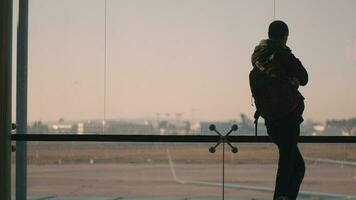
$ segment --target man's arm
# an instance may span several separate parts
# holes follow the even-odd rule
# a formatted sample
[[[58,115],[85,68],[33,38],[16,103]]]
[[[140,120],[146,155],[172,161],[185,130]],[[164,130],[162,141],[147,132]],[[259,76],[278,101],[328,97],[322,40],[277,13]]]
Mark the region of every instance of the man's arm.
[[[279,60],[283,67],[285,67],[287,72],[287,75],[291,77],[291,79],[298,79],[296,80],[300,83],[298,84],[304,86],[307,84],[308,80],[308,74],[306,70],[299,59],[295,57],[289,48],[287,48],[280,51],[279,51],[277,59]]]

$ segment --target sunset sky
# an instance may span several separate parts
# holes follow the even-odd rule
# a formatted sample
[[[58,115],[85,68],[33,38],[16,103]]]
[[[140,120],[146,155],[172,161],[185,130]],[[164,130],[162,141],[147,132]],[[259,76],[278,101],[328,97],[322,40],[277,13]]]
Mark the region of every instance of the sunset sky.
[[[29,121],[40,120],[46,121],[57,120],[62,117],[68,120],[85,119],[102,119],[106,107],[106,119],[155,118],[157,113],[170,113],[172,118],[177,113],[183,113],[184,119],[220,120],[239,119],[239,113],[245,113],[252,118],[255,108],[251,106],[251,96],[248,81],[248,74],[251,69],[250,56],[256,44],[262,39],[266,38],[268,25],[273,19],[273,0],[107,0],[106,53],[105,58],[105,0],[30,0],[29,31],[29,76],[28,107]],[[301,90],[306,99],[305,119],[322,120],[334,118],[340,119],[356,117],[356,95],[355,91],[356,79],[356,1],[352,0],[276,0],[276,19],[284,20],[289,26],[290,34],[288,44],[309,72],[310,84]],[[104,83],[106,83],[106,102],[104,106]]]

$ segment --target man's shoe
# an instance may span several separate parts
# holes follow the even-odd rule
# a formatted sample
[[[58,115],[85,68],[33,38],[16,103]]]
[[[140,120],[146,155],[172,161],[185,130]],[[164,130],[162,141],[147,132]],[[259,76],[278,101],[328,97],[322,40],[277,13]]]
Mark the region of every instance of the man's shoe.
[[[277,200],[288,200],[288,197],[284,196],[281,196],[276,199]]]

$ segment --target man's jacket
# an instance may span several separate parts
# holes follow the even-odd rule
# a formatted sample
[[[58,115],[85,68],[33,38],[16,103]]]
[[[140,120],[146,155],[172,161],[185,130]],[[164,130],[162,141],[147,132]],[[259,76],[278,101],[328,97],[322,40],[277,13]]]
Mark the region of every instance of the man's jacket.
[[[307,84],[308,80],[308,74],[300,61],[295,57],[287,46],[279,42],[267,39],[269,40],[262,40],[259,45],[256,46],[251,58],[253,69],[249,74],[251,91],[255,100],[255,104],[258,112],[267,122],[277,120],[282,118],[293,112],[304,99],[304,98],[298,90],[299,85],[303,86]],[[300,85],[293,84],[293,79],[298,81]]]

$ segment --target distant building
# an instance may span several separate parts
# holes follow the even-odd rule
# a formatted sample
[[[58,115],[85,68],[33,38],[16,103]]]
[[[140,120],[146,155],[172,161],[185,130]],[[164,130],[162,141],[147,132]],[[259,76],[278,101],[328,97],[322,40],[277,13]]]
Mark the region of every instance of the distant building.
[[[172,122],[165,120],[158,122],[158,129],[160,134],[163,135],[188,135],[192,134],[193,129],[192,128],[192,124],[188,121],[180,121]]]
[[[43,121],[37,121],[33,122],[33,124],[28,126],[28,133],[31,134],[44,134],[49,133],[49,129],[48,125],[47,125],[43,123],[41,122]]]
[[[351,118],[353,119],[335,120],[329,120],[327,121],[325,126],[325,130],[323,133],[323,135],[336,135],[351,136],[355,134],[356,124],[356,118]]]
[[[152,134],[156,132],[157,134],[158,130],[154,128],[151,122],[147,121],[137,122],[117,121],[108,121],[107,124],[106,129],[106,133],[111,134]]]

